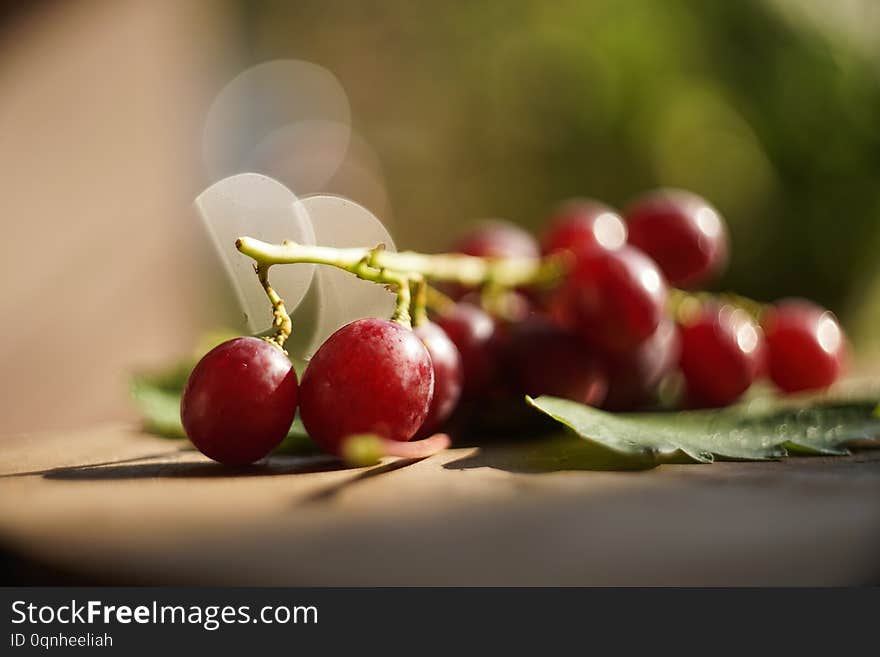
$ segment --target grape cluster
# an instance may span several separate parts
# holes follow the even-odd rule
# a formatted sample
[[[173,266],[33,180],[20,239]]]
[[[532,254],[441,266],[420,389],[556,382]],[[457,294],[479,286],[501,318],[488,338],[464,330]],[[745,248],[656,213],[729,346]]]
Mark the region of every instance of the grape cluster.
[[[597,201],[576,198],[553,211],[539,240],[517,226],[497,220],[480,224],[453,247],[456,252],[491,260],[510,258],[553,259],[563,272],[552,285],[510,288],[474,290],[459,282],[443,287],[449,297],[411,329],[403,322],[374,318],[361,319],[340,328],[315,353],[299,382],[284,352],[276,344],[255,338],[237,338],[210,351],[193,370],[183,394],[181,412],[184,428],[194,444],[209,457],[228,464],[250,463],[268,454],[285,436],[298,409],[307,433],[328,453],[343,454],[347,438],[367,434],[398,442],[426,438],[446,427],[458,410],[491,399],[514,403],[525,395],[549,394],[614,411],[629,411],[655,405],[664,382],[680,382],[678,403],[688,407],[717,407],[734,403],[757,380],[765,376],[785,393],[827,388],[842,375],[847,359],[847,339],[833,314],[811,302],[792,298],[767,306],[692,291],[721,273],[729,256],[727,227],[718,211],[698,195],[678,190],[656,190],[637,199],[621,213]]]

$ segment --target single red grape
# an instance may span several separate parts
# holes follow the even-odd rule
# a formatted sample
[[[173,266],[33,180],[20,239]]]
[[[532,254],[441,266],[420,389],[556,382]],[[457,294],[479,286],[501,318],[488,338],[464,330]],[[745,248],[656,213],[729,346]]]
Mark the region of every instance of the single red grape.
[[[835,382],[845,370],[847,355],[847,344],[844,332],[831,312],[809,301],[800,299],[787,299],[777,304],[767,312],[763,322],[768,347],[767,354],[769,376],[782,391],[791,392],[826,388]]]
[[[435,319],[436,323],[447,335],[457,348],[460,355],[463,375],[463,398],[474,398],[485,394],[495,381],[498,369],[499,351],[497,328],[495,320],[483,310],[475,305],[461,302],[456,304]]]
[[[606,379],[599,360],[591,348],[582,338],[559,327],[548,318],[540,315],[532,315],[526,320],[511,327],[510,341],[506,354],[507,364],[512,377],[513,386],[520,393],[535,397],[544,394],[565,398],[584,404],[596,406],[603,401],[606,390]]]
[[[187,436],[202,453],[219,462],[232,465],[248,464],[263,458],[282,441],[291,426],[297,407],[298,388],[296,372],[281,349],[263,340],[252,337],[240,337],[218,345],[201,359],[188,378],[181,398],[181,420]]]
[[[583,248],[596,247],[607,249],[615,249],[621,247],[627,240],[627,227],[616,211],[601,203],[587,199],[573,199],[561,205],[551,217],[541,240],[542,252],[548,254],[563,251],[575,252]]]
[[[762,331],[743,310],[727,305],[720,306],[710,304],[699,312],[698,316],[681,328],[682,347],[680,364],[685,380],[690,401],[700,406],[724,406],[736,401],[750,386],[759,372],[763,337]]]
[[[624,246],[616,250],[584,249],[575,253],[575,263],[557,292],[557,296],[553,303],[553,315],[603,351],[619,353],[633,350],[652,335],[663,317],[667,294],[666,283],[655,263],[635,247]]]
[[[530,233],[514,224],[503,220],[486,220],[476,225],[472,230],[460,238],[453,248],[454,252],[481,257],[539,257],[540,251],[537,242]]]
[[[424,344],[431,358],[434,376],[434,391],[427,416],[417,436],[430,436],[438,430],[453,412],[461,395],[463,383],[463,374],[460,354],[456,346],[439,326],[432,322],[425,322],[414,329],[415,334]]]
[[[649,402],[661,380],[678,365],[681,346],[678,328],[671,319],[663,318],[653,335],[631,352],[611,357],[605,362],[608,379],[608,391],[602,407],[608,410],[619,411],[633,410]]]
[[[628,225],[630,243],[640,248],[655,260],[671,285],[687,288],[692,288],[704,282],[721,271],[726,264],[728,253],[728,236],[725,223],[718,211],[697,195],[682,190],[662,189],[650,193],[638,199],[626,209],[624,215]]]
[[[376,318],[365,318],[347,324],[330,336],[313,356],[303,375],[300,392],[301,418],[309,435],[325,450],[338,455],[342,450],[345,439],[356,434],[375,434],[391,440],[408,441],[415,435],[427,417],[433,393],[434,377],[430,355],[421,340],[410,330],[394,322]]]

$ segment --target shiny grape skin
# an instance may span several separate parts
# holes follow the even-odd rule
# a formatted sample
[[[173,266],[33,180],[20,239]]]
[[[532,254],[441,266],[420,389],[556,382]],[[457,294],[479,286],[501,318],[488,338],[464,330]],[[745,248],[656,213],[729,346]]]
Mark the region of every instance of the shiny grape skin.
[[[552,302],[554,316],[565,325],[577,331],[589,342],[604,352],[619,354],[634,350],[654,333],[664,314],[667,295],[666,282],[654,262],[636,248],[627,245],[615,250],[583,249],[575,254],[575,262]]]
[[[408,441],[416,434],[427,416],[433,394],[434,377],[431,359],[425,346],[411,330],[389,320],[368,318],[348,323],[330,336],[312,357],[303,376],[300,388],[300,410],[302,420],[309,435],[326,451],[338,455],[342,452],[344,440],[354,434],[375,434],[395,441]]]
[[[685,379],[689,403],[696,406],[717,407],[733,403],[747,390],[757,377],[760,370],[763,351],[763,333],[758,325],[743,311],[728,305],[709,304],[701,310],[698,316],[681,327],[681,350],[680,367]]]
[[[784,392],[794,392],[823,389],[836,382],[846,369],[847,355],[847,342],[844,332],[831,312],[811,302],[801,299],[787,299],[778,303],[767,312],[763,321],[767,345],[767,365],[770,378]]]
[[[296,413],[298,394],[297,376],[288,358],[278,347],[255,337],[241,337],[223,343],[212,350],[199,361],[186,382],[181,401],[181,420],[187,435],[195,446],[208,457],[227,465],[241,465],[254,462],[264,457],[282,441],[288,432]]]
[[[507,368],[511,375],[513,388],[521,395],[536,397],[545,394],[572,400],[586,405],[599,406],[604,399],[607,387],[606,377],[599,359],[592,348],[580,337],[559,327],[545,316],[534,314],[522,322],[511,326],[508,346],[505,353]]]
[[[655,260],[670,284],[679,287],[692,289],[707,281],[721,272],[727,262],[729,246],[727,228],[719,212],[702,198],[689,192],[673,189],[661,189],[646,194],[629,205],[623,213],[629,230],[629,243],[641,249]]]
[[[662,379],[677,367],[681,350],[679,329],[671,319],[664,317],[653,335],[633,351],[616,357],[611,357],[605,362],[608,380],[608,390],[602,406],[607,410],[618,411],[629,411],[637,409],[650,401]]]
[[[559,206],[550,218],[541,240],[542,251],[545,255],[565,251],[576,252],[581,249],[595,247],[607,249],[617,249],[627,241],[627,230],[626,225],[617,212],[600,202],[588,199],[573,199]]]
[[[463,384],[462,397],[472,399],[485,395],[494,384],[498,373],[500,353],[498,326],[493,318],[483,310],[475,305],[464,302],[459,302],[435,318],[435,322],[447,335],[455,345],[460,355],[463,375]]]
[[[443,330],[434,322],[426,322],[414,328],[415,334],[424,344],[431,358],[434,376],[434,390],[428,414],[417,434],[418,437],[427,437],[439,430],[455,409],[461,395],[463,384],[463,374],[461,357],[456,346]]]

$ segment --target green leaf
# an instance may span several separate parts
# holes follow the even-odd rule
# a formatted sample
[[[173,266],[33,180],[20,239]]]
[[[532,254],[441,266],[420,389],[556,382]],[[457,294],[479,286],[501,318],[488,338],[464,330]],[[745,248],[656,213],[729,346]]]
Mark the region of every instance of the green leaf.
[[[859,440],[874,439],[880,436],[880,419],[875,412],[877,399],[837,401],[811,398],[791,401],[763,400],[724,409],[659,413],[613,414],[567,400],[543,395],[536,399],[526,398],[530,405],[573,430],[580,437],[616,453],[623,459],[652,459],[657,462],[667,462],[684,455],[697,462],[711,462],[716,458],[750,460],[777,459],[786,456],[789,450],[809,453],[846,454],[848,445]]]
[[[182,390],[182,382],[180,387],[168,386],[171,377],[164,373],[160,376],[153,377],[143,376],[136,376],[132,378],[130,389],[132,397],[142,419],[143,425],[145,430],[156,435],[169,438],[186,438],[180,419],[180,398]]]
[[[317,445],[308,435],[300,418],[296,417],[287,435],[280,445],[273,450],[273,454],[285,454],[302,456],[321,453],[321,449]]]

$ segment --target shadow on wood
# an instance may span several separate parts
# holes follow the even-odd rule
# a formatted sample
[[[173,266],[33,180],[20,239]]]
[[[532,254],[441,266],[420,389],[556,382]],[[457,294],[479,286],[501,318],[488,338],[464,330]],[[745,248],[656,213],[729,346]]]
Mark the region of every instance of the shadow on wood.
[[[523,443],[484,446],[472,455],[444,464],[445,469],[458,470],[488,467],[518,473],[540,473],[564,471],[639,471],[654,468],[658,463],[649,455],[634,457],[621,454],[568,434],[556,435]]]
[[[314,492],[305,497],[302,501],[307,503],[328,501],[351,486],[365,480],[403,468],[423,460],[423,459],[411,458],[413,459],[401,459],[360,472],[348,479],[331,485]]]
[[[42,475],[46,476],[58,473],[63,473],[72,470],[91,468],[97,468],[107,466],[112,466],[175,456],[188,449],[180,449],[124,459],[94,463],[70,466],[61,466],[37,470],[18,472],[0,474],[0,479]]]
[[[166,460],[142,463],[130,462],[144,459],[130,459],[117,464],[101,464],[56,468],[42,473],[44,478],[55,480],[82,480],[86,481],[161,478],[229,478],[275,476],[340,470],[346,467],[338,458],[322,455],[309,457],[276,456],[265,462],[246,466],[230,466],[204,461],[170,461]]]

